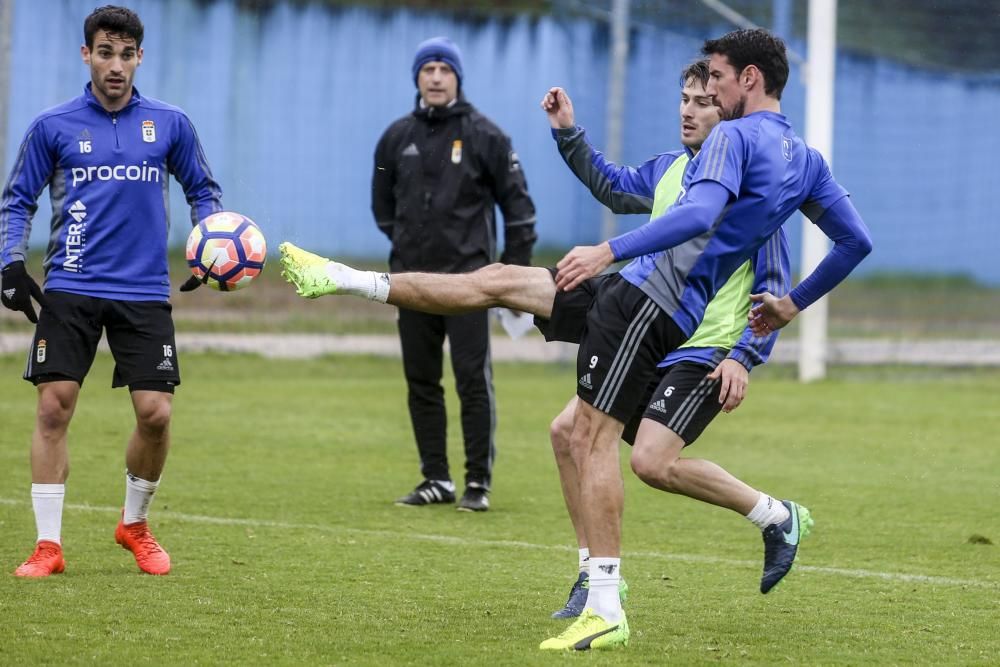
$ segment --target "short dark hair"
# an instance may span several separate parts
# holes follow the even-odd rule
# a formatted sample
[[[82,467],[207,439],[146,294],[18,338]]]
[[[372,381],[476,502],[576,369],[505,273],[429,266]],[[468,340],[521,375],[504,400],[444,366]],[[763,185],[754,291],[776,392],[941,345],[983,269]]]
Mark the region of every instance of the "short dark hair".
[[[703,87],[707,87],[709,76],[709,68],[707,59],[701,59],[691,63],[685,67],[680,76],[680,85],[683,89],[689,79],[694,79],[701,82]]]
[[[705,41],[701,52],[706,56],[716,54],[726,56],[738,74],[748,66],[754,65],[764,74],[766,94],[780,100],[783,90],[788,78],[789,69],[784,42],[766,30],[758,28],[733,31],[717,39]]]
[[[94,37],[99,30],[103,30],[108,33],[133,38],[137,48],[141,45],[144,34],[144,27],[137,14],[128,8],[111,5],[107,5],[95,9],[84,21],[84,32],[85,42],[88,48],[93,48]]]

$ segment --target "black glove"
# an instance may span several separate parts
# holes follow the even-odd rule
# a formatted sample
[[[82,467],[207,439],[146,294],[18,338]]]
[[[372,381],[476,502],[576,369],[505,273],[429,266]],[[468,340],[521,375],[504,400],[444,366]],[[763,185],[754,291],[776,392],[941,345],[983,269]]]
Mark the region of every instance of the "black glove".
[[[193,275],[188,280],[183,283],[179,289],[182,292],[187,292],[192,291],[196,289],[202,285],[206,280]]]
[[[0,271],[2,278],[2,286],[0,286],[0,302],[9,309],[23,312],[32,324],[38,322],[37,316],[30,297],[35,298],[41,308],[47,308],[47,303],[42,291],[36,282],[26,271],[23,261],[16,261],[9,264]]]

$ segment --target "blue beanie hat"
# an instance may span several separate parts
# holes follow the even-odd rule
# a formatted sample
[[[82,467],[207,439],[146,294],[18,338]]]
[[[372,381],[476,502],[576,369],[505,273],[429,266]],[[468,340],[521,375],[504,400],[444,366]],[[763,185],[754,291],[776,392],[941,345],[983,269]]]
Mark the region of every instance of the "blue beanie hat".
[[[414,58],[412,69],[414,82],[416,85],[420,69],[428,62],[443,62],[449,65],[455,73],[460,86],[463,76],[461,53],[456,45],[449,39],[445,37],[434,37],[423,42],[419,45]]]

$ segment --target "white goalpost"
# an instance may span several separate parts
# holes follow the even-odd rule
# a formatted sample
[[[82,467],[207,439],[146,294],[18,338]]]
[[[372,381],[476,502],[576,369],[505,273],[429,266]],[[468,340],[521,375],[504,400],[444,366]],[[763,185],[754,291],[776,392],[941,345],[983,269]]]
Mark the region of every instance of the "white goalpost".
[[[806,78],[806,101],[805,142],[820,152],[832,166],[835,62],[836,52],[836,20],[837,0],[809,0],[808,18]],[[800,381],[807,382],[826,377],[828,316],[828,299],[824,296],[799,316],[800,335],[798,365]],[[830,241],[808,218],[802,217],[801,275],[806,276],[818,265],[828,251]]]

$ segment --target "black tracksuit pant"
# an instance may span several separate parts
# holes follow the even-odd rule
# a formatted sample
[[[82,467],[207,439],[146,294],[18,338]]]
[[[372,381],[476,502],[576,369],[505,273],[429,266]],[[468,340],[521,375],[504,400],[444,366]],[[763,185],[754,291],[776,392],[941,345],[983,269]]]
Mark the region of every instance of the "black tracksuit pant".
[[[456,388],[461,404],[461,416],[466,458],[465,483],[476,482],[489,488],[495,455],[494,434],[496,421],[489,340],[488,311],[450,316],[427,314],[400,308],[398,324],[402,348],[404,371],[408,387],[408,404],[414,433],[421,461],[421,470],[425,479],[451,480],[446,448],[446,418],[444,394],[441,382],[443,370],[443,341],[448,339]]]

